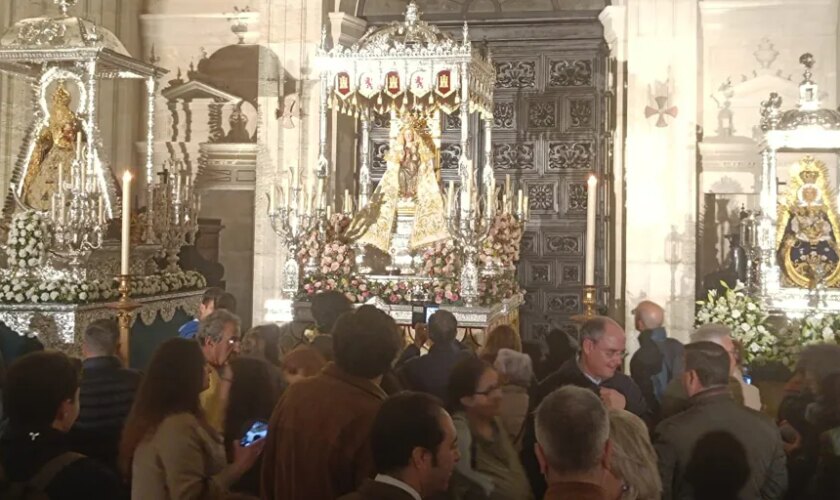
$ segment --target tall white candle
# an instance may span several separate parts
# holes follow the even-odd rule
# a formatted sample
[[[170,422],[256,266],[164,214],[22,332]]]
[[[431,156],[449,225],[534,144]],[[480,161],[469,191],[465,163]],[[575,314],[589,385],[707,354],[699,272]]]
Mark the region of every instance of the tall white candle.
[[[130,195],[131,191],[130,187],[132,178],[131,172],[127,170],[123,174],[122,197],[122,230],[121,253],[121,275],[129,275],[130,222],[131,210]]]
[[[517,213],[523,213],[523,192],[521,188],[518,190],[517,201]]]
[[[529,217],[530,211],[529,201],[529,197],[526,193],[526,195],[524,195],[524,206],[523,217],[525,221],[527,221]]]
[[[506,197],[511,194],[511,178],[510,174],[506,174],[505,179],[505,197]]]
[[[597,178],[593,173],[588,180],[587,203],[586,249],[585,272],[585,285],[595,285],[595,261],[596,221],[597,199]]]
[[[451,215],[454,201],[454,181],[449,179],[447,190],[447,205],[446,209],[448,214]]]
[[[349,190],[345,188],[344,193],[344,213],[349,214],[352,210],[352,206],[350,198]]]

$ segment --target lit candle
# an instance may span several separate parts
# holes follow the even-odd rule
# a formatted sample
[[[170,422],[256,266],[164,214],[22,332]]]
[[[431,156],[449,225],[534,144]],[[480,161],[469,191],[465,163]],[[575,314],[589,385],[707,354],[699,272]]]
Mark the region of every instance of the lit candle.
[[[449,179],[447,190],[447,211],[451,216],[454,200],[454,181]]]
[[[316,205],[317,203],[317,208],[322,208],[322,198],[324,187],[324,179],[321,177],[318,178],[315,200]]]
[[[129,259],[130,237],[130,217],[131,213],[130,196],[132,175],[130,171],[126,170],[123,175],[122,196],[122,230],[121,253],[121,275],[129,275]]]
[[[597,178],[593,173],[588,180],[587,203],[586,253],[585,268],[585,285],[595,285],[595,251],[596,229],[597,189]]]
[[[331,218],[332,212],[332,207],[331,205],[327,205],[326,210],[326,218],[329,220]]]
[[[506,191],[504,194],[503,192],[502,204],[502,208],[504,212],[508,212],[509,211],[508,204],[508,196]]]
[[[344,213],[348,214],[351,213],[352,209],[350,198],[349,190],[345,188],[344,195]]]
[[[505,179],[505,194],[504,192],[505,199],[507,199],[507,195],[512,192],[511,191],[511,178],[510,174],[506,174]]]
[[[524,197],[524,220],[527,221],[529,217],[530,212],[529,197],[527,194]]]
[[[518,191],[517,199],[518,197],[517,206],[517,210],[518,214],[523,212],[523,192],[521,188]]]

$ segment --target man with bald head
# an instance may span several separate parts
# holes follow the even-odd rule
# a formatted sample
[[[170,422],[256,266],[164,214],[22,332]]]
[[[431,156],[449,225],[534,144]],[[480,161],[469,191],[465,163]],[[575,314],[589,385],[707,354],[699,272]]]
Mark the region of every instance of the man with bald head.
[[[544,398],[558,388],[571,385],[590,390],[597,395],[609,410],[626,410],[639,416],[650,423],[652,415],[638,385],[627,375],[619,371],[625,354],[626,338],[623,328],[612,319],[605,317],[595,317],[584,322],[579,331],[580,356],[564,363],[558,370],[547,377],[539,384],[531,400],[532,408],[536,408]],[[541,498],[546,486],[533,452],[535,439],[533,412],[530,412],[523,437],[523,452],[521,457],[536,497]]]
[[[662,398],[666,389],[673,379],[679,379],[683,371],[684,346],[676,339],[668,338],[664,325],[664,309],[654,302],[645,300],[638,304],[634,311],[636,328],[639,332],[639,340],[640,348],[633,356],[630,363],[630,372],[633,379],[641,389],[647,403],[655,415],[659,413]]]

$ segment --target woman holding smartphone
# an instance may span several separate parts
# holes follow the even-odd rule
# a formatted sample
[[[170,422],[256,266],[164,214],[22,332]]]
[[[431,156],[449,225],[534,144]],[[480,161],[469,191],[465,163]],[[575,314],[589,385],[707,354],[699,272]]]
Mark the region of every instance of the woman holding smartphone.
[[[130,479],[132,487],[132,498],[176,499],[180,500],[225,498],[230,487],[257,461],[265,441],[260,440],[247,447],[234,443],[232,463],[227,464],[222,438],[206,423],[199,400],[199,395],[209,384],[208,367],[198,344],[192,340],[176,338],[164,342],[154,354],[124,428],[120,452],[120,464],[123,471]]]

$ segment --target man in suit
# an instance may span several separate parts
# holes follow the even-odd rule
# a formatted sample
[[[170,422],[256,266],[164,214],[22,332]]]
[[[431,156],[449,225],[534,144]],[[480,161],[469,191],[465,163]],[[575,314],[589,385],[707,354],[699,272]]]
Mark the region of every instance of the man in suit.
[[[539,384],[531,399],[532,408],[537,407],[548,394],[563,386],[571,385],[590,390],[598,396],[606,407],[611,410],[626,410],[640,417],[649,424],[653,418],[640,389],[630,377],[619,371],[625,353],[626,337],[623,328],[611,318],[598,316],[585,321],[579,330],[579,336],[581,349],[578,357],[569,360]],[[521,457],[536,497],[541,497],[547,486],[532,451],[536,439],[533,415],[526,422]]]
[[[695,499],[695,484],[722,479],[713,477],[693,477],[689,482],[687,471],[698,444],[708,436],[725,431],[744,448],[749,477],[737,498],[760,498],[769,500],[782,499],[787,487],[786,460],[779,429],[771,418],[734,401],[728,387],[730,372],[730,355],[723,347],[713,342],[704,341],[690,344],[685,347],[685,371],[681,379],[689,398],[686,410],[661,422],[654,433],[654,445],[658,457],[663,486],[663,500]]]
[[[403,392],[390,398],[384,402],[375,419],[371,432],[371,444],[373,457],[378,473],[374,479],[367,479],[356,492],[343,496],[339,500],[421,500],[446,491],[456,463],[460,459],[456,439],[456,431],[452,420],[438,399],[422,393]]]
[[[464,358],[473,355],[470,351],[462,349],[456,339],[458,324],[456,318],[451,312],[444,310],[439,310],[430,317],[428,326],[429,336],[432,344],[427,355],[419,356],[419,349],[416,348],[418,356],[408,360],[398,371],[398,375],[405,388],[433,395],[442,400],[446,400],[448,379],[453,367]],[[406,351],[413,348],[409,346]]]

